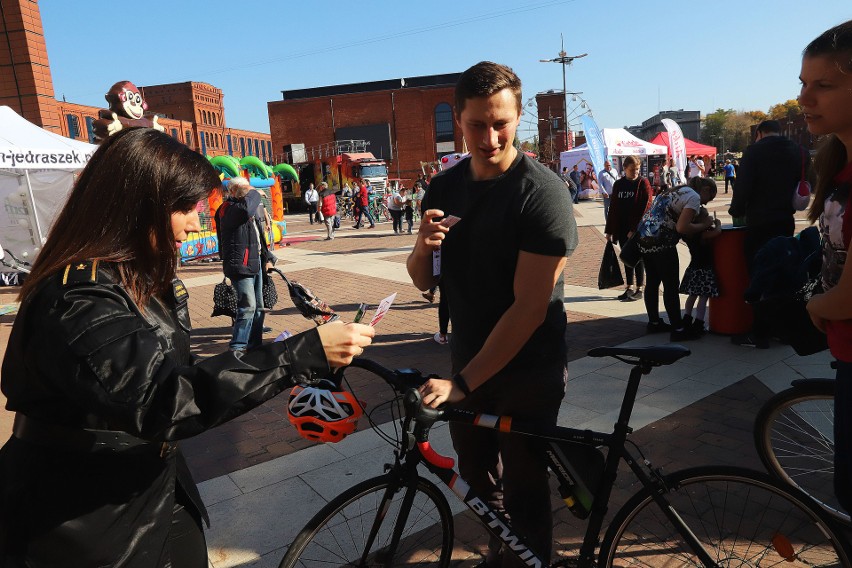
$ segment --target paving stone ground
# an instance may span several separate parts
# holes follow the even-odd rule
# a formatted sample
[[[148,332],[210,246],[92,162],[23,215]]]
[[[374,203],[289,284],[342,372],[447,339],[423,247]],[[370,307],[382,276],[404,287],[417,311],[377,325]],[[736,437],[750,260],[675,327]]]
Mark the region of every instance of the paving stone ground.
[[[287,271],[287,247],[276,252],[284,262],[278,264],[289,278],[307,286],[336,310],[344,320],[351,321],[361,301],[371,305],[370,314],[382,298],[394,292],[398,294],[391,311],[379,325],[377,338],[365,356],[391,368],[414,367],[426,373],[449,374],[449,348],[435,343],[432,337],[437,329],[437,301],[430,305],[413,285],[326,268],[294,271]],[[278,457],[311,445],[299,436],[286,419],[286,396],[279,396],[234,420],[182,443],[193,473],[199,482]],[[569,361],[581,357],[592,347],[628,341],[642,334],[645,326],[635,321],[591,315],[568,310],[568,329]],[[230,320],[225,317],[210,318],[213,284],[190,289],[190,311],[193,323],[193,349],[197,355],[212,355],[226,348],[230,333]],[[413,243],[414,236],[378,234],[374,230],[362,229],[355,237],[300,242],[291,246],[333,254],[350,255],[357,262],[357,254],[380,251]],[[593,228],[582,227],[581,231],[582,247],[570,258],[566,271],[566,284],[596,285],[599,260],[605,239]],[[265,321],[273,330],[270,337],[285,329],[295,333],[313,326],[298,313],[287,296],[285,286],[279,280],[279,303]],[[384,383],[369,378],[364,371],[352,372],[352,384],[358,395],[371,408],[377,407],[393,394]],[[217,273],[217,266],[198,264],[181,269],[181,277],[185,279]],[[383,260],[404,263],[408,253],[390,252]],[[377,420],[387,419],[386,409],[376,415]],[[591,265],[595,265],[593,277],[587,274]],[[369,427],[363,420],[358,428]]]

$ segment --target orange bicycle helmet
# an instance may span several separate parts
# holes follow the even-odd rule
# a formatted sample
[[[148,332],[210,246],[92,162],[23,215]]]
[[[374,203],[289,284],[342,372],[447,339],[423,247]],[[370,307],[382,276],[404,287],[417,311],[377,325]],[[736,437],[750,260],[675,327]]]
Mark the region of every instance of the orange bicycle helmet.
[[[288,419],[302,437],[312,441],[325,442],[339,442],[347,435],[355,431],[358,419],[363,415],[362,405],[351,392],[344,391],[329,381],[321,381],[317,385],[305,387],[297,386],[292,388],[288,404]]]

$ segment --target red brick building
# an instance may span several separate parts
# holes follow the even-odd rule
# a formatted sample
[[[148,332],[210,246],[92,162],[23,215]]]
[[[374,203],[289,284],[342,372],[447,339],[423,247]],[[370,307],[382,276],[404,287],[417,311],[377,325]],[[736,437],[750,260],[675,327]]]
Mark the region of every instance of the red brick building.
[[[538,133],[540,160],[545,163],[551,164],[558,164],[560,153],[574,147],[573,133],[566,128],[565,113],[565,98],[562,91],[552,90],[536,94],[536,102],[538,117]]]
[[[9,106],[28,120],[44,128],[59,133],[61,120],[54,92],[38,4],[35,0],[0,0],[0,36],[7,41],[0,41],[0,105]]]
[[[454,122],[452,109],[455,84],[460,74],[454,73],[286,91],[282,91],[282,100],[269,102],[268,109],[274,158],[276,162],[294,162],[289,150],[292,145],[305,144],[305,160],[310,161],[319,157],[318,153],[340,140],[368,140],[366,150],[387,161],[390,177],[414,181],[421,173],[421,162],[434,162],[444,155],[462,150],[462,135]]]
[[[95,139],[92,124],[97,118],[100,107],[59,101],[55,97],[38,4],[36,0],[0,0],[0,37],[9,41],[0,41],[0,105],[7,105],[33,123],[68,137],[91,142]],[[222,91],[214,86],[199,82],[182,83],[139,87],[150,110],[160,116],[159,122],[167,133],[203,154],[212,156],[230,154],[241,158],[251,154],[268,162],[272,162],[272,146],[269,134],[226,127]],[[104,84],[103,89],[105,94],[112,84]]]

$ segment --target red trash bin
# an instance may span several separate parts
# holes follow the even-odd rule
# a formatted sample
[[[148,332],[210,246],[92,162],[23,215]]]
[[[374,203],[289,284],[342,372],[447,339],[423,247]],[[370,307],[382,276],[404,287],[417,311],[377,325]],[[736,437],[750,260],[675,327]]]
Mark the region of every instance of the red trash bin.
[[[721,234],[713,240],[713,253],[714,267],[721,296],[709,300],[709,327],[712,332],[723,334],[741,334],[751,331],[753,319],[752,307],[744,301],[743,295],[750,282],[744,252],[744,243],[747,228],[741,227],[723,226]]]

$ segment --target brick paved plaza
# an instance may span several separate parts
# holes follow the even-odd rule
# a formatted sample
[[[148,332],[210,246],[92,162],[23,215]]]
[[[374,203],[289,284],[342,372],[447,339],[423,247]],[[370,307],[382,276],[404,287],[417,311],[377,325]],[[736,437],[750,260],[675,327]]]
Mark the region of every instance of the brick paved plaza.
[[[207,534],[213,566],[275,566],[298,529],[330,498],[357,481],[381,473],[381,465],[391,459],[390,450],[369,431],[358,432],[337,445],[317,446],[299,437],[286,419],[286,396],[281,396],[228,423],[181,444],[211,512],[213,526]],[[710,336],[690,345],[694,355],[643,378],[633,420],[633,438],[656,465],[668,472],[698,464],[728,464],[760,468],[750,433],[753,418],[763,401],[794,378],[829,374],[827,354],[796,358],[788,347],[776,346],[764,352],[731,346],[726,337]],[[404,264],[415,237],[393,234],[389,223],[379,223],[375,229],[354,230],[345,220],[336,240],[324,241],[324,229],[308,225],[305,214],[287,218],[288,239],[292,244],[276,250],[279,268],[333,306],[344,320],[351,320],[360,301],[370,304],[370,314],[381,299],[396,291],[396,302],[378,327],[375,342],[363,355],[391,368],[410,367],[445,375],[449,372],[448,348],[432,340],[437,327],[437,302],[429,304],[408,280]],[[583,202],[576,208],[581,245],[565,266],[570,380],[559,424],[610,430],[629,370],[624,364],[585,357],[590,348],[601,345],[665,343],[668,337],[644,337],[646,319],[642,302],[622,303],[614,300],[620,289],[597,291],[597,273],[604,244],[601,203]],[[202,357],[226,350],[231,329],[228,317],[211,318],[213,286],[222,279],[219,262],[193,262],[179,271],[190,292],[190,309],[193,325],[193,351]],[[353,388],[379,424],[391,420],[387,407],[381,406],[392,394],[387,386],[361,371],[347,373]],[[468,512],[457,515],[455,559],[469,566],[479,561],[486,540]],[[272,340],[282,329],[296,333],[312,326],[293,309],[283,282],[278,286],[279,302],[265,320],[273,330],[265,336]],[[570,554],[579,544],[585,524],[572,516],[554,493],[555,538]],[[610,517],[636,488],[631,475],[620,476],[610,508]],[[5,346],[14,315],[0,316],[0,344]],[[6,438],[11,430],[12,413],[0,409],[0,436]],[[728,196],[722,196],[710,206],[725,221]],[[445,428],[435,428],[435,441],[451,454]],[[17,289],[0,291],[0,304],[13,302]],[[682,246],[681,271],[689,260]],[[367,420],[360,420],[359,430],[369,429]]]

